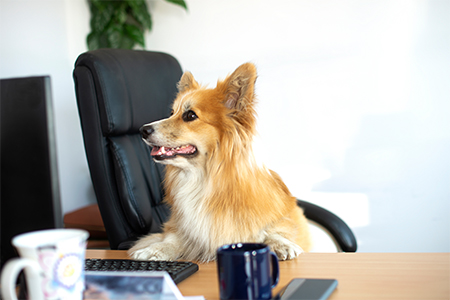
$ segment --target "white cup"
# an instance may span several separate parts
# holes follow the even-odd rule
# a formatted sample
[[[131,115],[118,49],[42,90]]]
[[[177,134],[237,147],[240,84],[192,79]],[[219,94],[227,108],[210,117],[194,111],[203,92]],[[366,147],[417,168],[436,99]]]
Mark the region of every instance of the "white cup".
[[[56,299],[81,300],[83,296],[84,284],[84,264],[86,245],[86,241],[89,235],[87,231],[75,229],[51,229],[49,230],[36,231],[18,235],[12,239],[12,243],[19,253],[20,257],[12,259],[5,264],[1,276],[1,291],[3,299],[8,300],[13,299],[17,299],[16,292],[16,281],[19,274],[24,268],[27,285],[29,298],[35,300],[47,300]]]

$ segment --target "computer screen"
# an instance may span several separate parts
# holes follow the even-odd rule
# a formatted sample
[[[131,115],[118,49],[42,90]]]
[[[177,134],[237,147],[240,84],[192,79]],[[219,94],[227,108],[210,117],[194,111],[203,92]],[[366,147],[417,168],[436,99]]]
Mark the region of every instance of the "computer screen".
[[[1,268],[7,260],[17,255],[11,244],[12,237],[21,233],[42,229],[59,228],[63,226],[60,198],[53,113],[50,78],[47,76],[22,78],[2,79],[0,89],[1,96],[0,101],[0,166],[1,170],[0,181],[1,223],[0,227],[1,245]]]

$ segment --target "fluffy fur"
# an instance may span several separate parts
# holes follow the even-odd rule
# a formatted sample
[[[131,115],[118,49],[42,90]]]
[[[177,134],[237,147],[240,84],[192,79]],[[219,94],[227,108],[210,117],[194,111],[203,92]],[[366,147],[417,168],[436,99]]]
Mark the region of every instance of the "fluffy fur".
[[[253,155],[252,146],[256,120],[254,87],[257,75],[255,66],[249,62],[239,67],[223,81],[219,81],[214,89],[199,86],[190,72],[184,73],[178,85],[179,92],[173,104],[173,112],[171,117],[143,126],[141,130],[145,142],[152,147],[152,154],[156,162],[166,164],[166,175],[164,183],[166,192],[165,201],[171,206],[171,218],[164,224],[163,233],[151,234],[142,238],[128,251],[132,258],[142,260],[170,260],[183,259],[203,262],[215,260],[217,248],[225,244],[241,242],[255,242],[268,244],[280,260],[293,259],[302,252],[310,249],[310,238],[307,222],[301,210],[278,174],[258,165]]]

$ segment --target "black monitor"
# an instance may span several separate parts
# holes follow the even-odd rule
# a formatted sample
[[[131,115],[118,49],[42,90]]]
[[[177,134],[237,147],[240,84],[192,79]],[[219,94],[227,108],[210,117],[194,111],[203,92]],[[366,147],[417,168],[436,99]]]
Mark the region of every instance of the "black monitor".
[[[21,233],[37,230],[63,227],[56,154],[56,149],[50,78],[47,76],[22,78],[2,79],[0,89],[1,94],[0,101],[0,153],[1,183],[0,187],[1,195],[1,223],[0,228],[1,244],[1,268],[7,260],[17,255],[11,244],[12,237]]]

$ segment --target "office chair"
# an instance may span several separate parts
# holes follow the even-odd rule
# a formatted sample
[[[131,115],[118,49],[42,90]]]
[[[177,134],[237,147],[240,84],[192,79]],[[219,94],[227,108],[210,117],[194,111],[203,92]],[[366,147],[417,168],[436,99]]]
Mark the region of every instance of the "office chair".
[[[162,224],[168,219],[170,209],[162,202],[163,194],[161,182],[164,176],[164,168],[152,160],[149,147],[142,142],[139,129],[143,124],[167,117],[170,113],[170,106],[177,92],[176,85],[183,73],[177,60],[168,54],[155,52],[118,49],[100,49],[81,54],[76,61],[73,75],[81,124],[88,163],[95,193],[107,234],[111,249],[127,249],[141,236],[150,233],[160,232]],[[338,217],[325,209],[304,201],[298,200],[298,204],[305,210],[306,217],[326,228],[334,238],[340,249],[345,252],[356,252],[356,240],[350,228]]]

